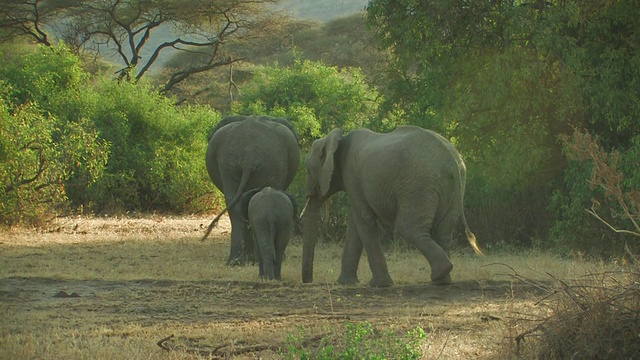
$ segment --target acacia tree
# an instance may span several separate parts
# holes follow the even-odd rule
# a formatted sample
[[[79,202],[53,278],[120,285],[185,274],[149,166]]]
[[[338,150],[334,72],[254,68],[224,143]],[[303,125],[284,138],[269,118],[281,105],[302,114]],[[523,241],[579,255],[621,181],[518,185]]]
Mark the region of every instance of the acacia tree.
[[[198,60],[168,74],[161,91],[166,92],[192,75],[228,65],[243,60],[227,50],[225,45],[233,42],[267,33],[273,23],[277,23],[278,17],[266,6],[278,0],[87,0],[57,1],[31,0],[9,0],[9,5],[2,9],[0,26],[7,31],[8,37],[28,35],[40,43],[51,46],[49,31],[54,33],[78,51],[85,50],[93,51],[105,57],[115,57],[116,62],[125,65],[117,71],[119,79],[138,81],[159,63],[159,59],[171,52],[189,52]]]
[[[50,38],[46,26],[52,23],[68,8],[73,5],[69,1],[59,0],[50,1],[42,0],[6,0],[0,8],[0,27],[5,33],[1,35],[3,39],[12,39],[17,37],[26,36],[32,38],[35,42],[43,44],[47,46],[51,46]]]

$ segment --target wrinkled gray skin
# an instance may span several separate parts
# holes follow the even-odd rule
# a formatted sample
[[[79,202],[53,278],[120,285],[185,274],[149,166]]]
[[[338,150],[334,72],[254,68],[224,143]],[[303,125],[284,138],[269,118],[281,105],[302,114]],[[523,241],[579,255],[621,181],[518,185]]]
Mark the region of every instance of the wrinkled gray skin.
[[[210,138],[206,156],[206,165],[211,181],[223,192],[228,210],[232,228],[230,254],[227,261],[227,265],[240,265],[253,255],[253,241],[246,222],[243,218],[239,201],[242,194],[250,189],[269,186],[276,189],[285,190],[294,178],[299,162],[299,143],[297,134],[293,126],[285,119],[266,116],[234,116],[223,119],[214,129]]]
[[[286,247],[289,242],[293,229],[295,216],[297,211],[294,197],[289,193],[274,189],[270,187],[261,189],[254,189],[244,193],[241,199],[241,204],[243,215],[252,228],[256,244],[256,251],[259,263],[259,274],[260,278],[281,280],[281,269]]]
[[[348,193],[351,202],[339,283],[349,284],[358,282],[357,270],[364,247],[372,274],[370,285],[380,287],[393,285],[380,242],[385,235],[382,226],[392,229],[403,238],[414,244],[426,258],[431,268],[431,280],[438,285],[451,283],[450,273],[453,267],[449,255],[453,232],[461,216],[469,242],[477,253],[481,253],[467,224],[463,211],[466,169],[461,157],[449,141],[434,132],[413,126],[400,126],[391,133],[381,134],[365,129],[354,130],[344,137],[341,129],[334,129],[324,138],[314,142],[307,159],[307,206],[304,212],[304,231],[302,281],[311,283],[313,276],[313,261],[315,244],[318,237],[321,204],[333,194],[343,190]]]

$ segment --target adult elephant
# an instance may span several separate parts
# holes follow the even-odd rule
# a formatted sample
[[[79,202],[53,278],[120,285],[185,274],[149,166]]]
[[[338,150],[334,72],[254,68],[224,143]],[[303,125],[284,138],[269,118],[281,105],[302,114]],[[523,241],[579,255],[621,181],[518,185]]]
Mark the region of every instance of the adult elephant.
[[[349,194],[351,202],[339,283],[356,283],[358,265],[364,246],[372,274],[370,285],[379,287],[390,286],[394,283],[389,274],[381,243],[384,233],[382,226],[391,228],[400,236],[414,244],[426,258],[431,268],[431,280],[438,284],[451,283],[450,273],[453,267],[449,255],[453,232],[460,217],[464,223],[467,239],[477,254],[481,254],[473,234],[469,229],[463,210],[466,170],[462,159],[451,143],[437,133],[414,126],[400,126],[391,133],[381,134],[365,129],[354,130],[344,137],[341,129],[334,129],[325,137],[314,142],[307,158],[307,205],[304,211],[304,231],[302,281],[311,283],[313,276],[313,263],[315,244],[318,236],[321,204],[336,192],[344,190]]]
[[[294,178],[299,162],[299,139],[295,129],[291,123],[283,118],[264,116],[232,116],[223,119],[214,129],[210,137],[206,157],[206,165],[209,176],[218,189],[223,192],[232,227],[230,254],[227,261],[227,265],[239,265],[244,263],[248,254],[252,252],[252,237],[242,215],[242,211],[239,201],[243,193],[249,189],[268,187],[284,191]],[[215,223],[215,219],[210,226],[207,234]]]

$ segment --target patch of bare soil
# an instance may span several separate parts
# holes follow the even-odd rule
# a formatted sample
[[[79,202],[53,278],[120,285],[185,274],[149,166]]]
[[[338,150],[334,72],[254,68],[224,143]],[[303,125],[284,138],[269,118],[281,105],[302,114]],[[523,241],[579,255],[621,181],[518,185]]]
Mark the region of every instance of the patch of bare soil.
[[[536,288],[507,281],[466,281],[447,286],[415,284],[378,289],[363,285],[347,286],[325,283],[302,284],[298,281],[280,283],[246,279],[182,280],[170,280],[152,277],[132,280],[106,280],[98,276],[75,280],[53,276],[16,275],[0,278],[1,335],[8,344],[14,336],[33,334],[48,336],[44,328],[51,326],[58,332],[81,330],[98,339],[109,338],[127,339],[135,344],[146,342],[140,357],[156,357],[163,352],[188,357],[282,358],[288,334],[299,334],[311,346],[317,345],[321,338],[337,337],[346,322],[370,322],[376,329],[393,328],[400,335],[419,326],[428,334],[422,352],[429,358],[494,358],[500,355],[506,341],[509,318],[516,312],[526,311],[538,295]],[[198,239],[208,224],[208,219],[151,217],[140,219],[64,219],[51,228],[37,231],[14,230],[2,238],[2,245],[34,247],[46,242],[67,243],[88,243],[97,236],[118,241],[133,236],[151,239],[180,238]],[[223,257],[227,255],[230,231],[228,219],[223,219],[209,241],[219,244]],[[9,267],[23,255],[10,256],[3,250],[0,254],[0,265]],[[74,262],[74,256],[58,260]],[[144,261],[163,261],[161,257]],[[54,233],[55,237],[43,236]]]

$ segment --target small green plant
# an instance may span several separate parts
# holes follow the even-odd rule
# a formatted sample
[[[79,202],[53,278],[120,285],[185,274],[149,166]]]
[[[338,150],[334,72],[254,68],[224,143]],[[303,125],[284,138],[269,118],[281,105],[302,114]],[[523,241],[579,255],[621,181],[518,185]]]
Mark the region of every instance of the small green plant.
[[[287,339],[286,352],[282,353],[286,359],[315,359],[319,360],[338,359],[344,360],[361,359],[417,359],[421,358],[420,346],[426,334],[422,328],[418,327],[408,332],[405,337],[398,336],[391,328],[384,331],[375,330],[371,324],[367,321],[356,323],[346,323],[342,338],[338,338],[331,344],[329,338],[323,337],[318,345],[308,344],[301,340],[305,336],[301,329],[297,335],[290,335]],[[317,347],[311,350],[310,347]]]

